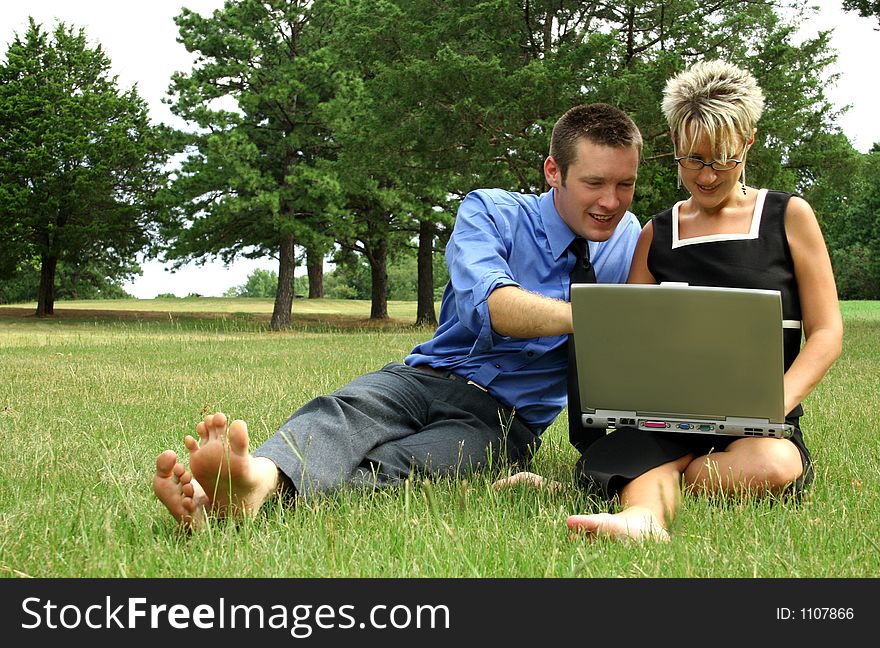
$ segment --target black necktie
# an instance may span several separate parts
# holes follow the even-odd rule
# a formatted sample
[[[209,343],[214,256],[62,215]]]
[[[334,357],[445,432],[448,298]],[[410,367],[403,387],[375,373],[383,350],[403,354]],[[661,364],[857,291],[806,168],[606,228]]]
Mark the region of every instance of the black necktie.
[[[605,434],[604,430],[583,427],[581,419],[581,409],[575,355],[575,346],[573,335],[569,335],[568,346],[568,405],[569,435],[570,441],[582,454],[589,445]],[[596,275],[589,258],[589,248],[586,240],[578,237],[571,243],[570,248],[576,255],[576,262],[570,276],[570,284],[581,283],[596,283]]]

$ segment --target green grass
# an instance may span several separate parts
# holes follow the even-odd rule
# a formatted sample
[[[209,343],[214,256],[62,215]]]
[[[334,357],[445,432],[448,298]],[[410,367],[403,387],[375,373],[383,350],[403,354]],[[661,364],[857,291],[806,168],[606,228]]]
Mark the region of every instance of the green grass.
[[[803,426],[816,462],[817,480],[800,503],[780,501],[714,502],[686,497],[669,544],[644,546],[600,541],[594,544],[569,539],[564,522],[568,513],[594,511],[602,507],[571,486],[556,494],[519,489],[496,493],[489,487],[494,475],[451,481],[415,480],[402,489],[372,493],[347,491],[330,498],[294,508],[272,505],[254,523],[215,522],[195,538],[182,535],[150,492],[155,456],[167,446],[183,452],[182,440],[204,413],[218,409],[249,422],[254,443],[261,443],[300,404],[388,361],[398,360],[432,331],[412,327],[414,304],[400,303],[391,310],[399,320],[379,330],[366,323],[369,304],[296,301],[293,331],[275,334],[251,314],[267,305],[257,300],[199,300],[92,302],[91,310],[160,311],[160,317],[78,312],[43,322],[10,308],[0,309],[0,575],[50,577],[248,576],[253,577],[876,577],[880,572],[880,424],[880,302],[843,303],[846,328],[844,354],[807,402]],[[570,484],[575,455],[567,443],[564,415],[547,431],[535,469]],[[184,316],[180,313],[228,312],[229,317]],[[79,302],[56,305],[59,312],[87,307]],[[331,315],[348,309],[337,327]]]
[[[131,299],[109,301],[105,300],[60,301],[55,304],[56,315],[60,315],[66,319],[94,319],[97,314],[112,308],[117,319],[155,319],[166,318],[172,320],[182,318],[217,319],[242,319],[256,321],[267,321],[273,310],[273,301],[269,299],[243,298],[180,298],[143,300]],[[293,308],[295,316],[306,320],[326,315],[344,319],[351,318],[363,319],[369,317],[371,303],[362,300],[296,299]],[[388,301],[388,315],[393,319],[415,319],[415,302]],[[11,305],[0,305],[0,316],[5,312],[24,315],[36,310],[36,302]]]

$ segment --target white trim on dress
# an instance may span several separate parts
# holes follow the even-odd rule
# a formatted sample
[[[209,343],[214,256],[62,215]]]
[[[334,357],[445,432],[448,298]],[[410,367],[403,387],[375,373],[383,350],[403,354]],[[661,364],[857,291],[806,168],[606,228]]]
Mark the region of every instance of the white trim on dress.
[[[758,239],[758,237],[765,199],[768,189],[759,189],[754,210],[752,215],[749,233],[728,233],[691,237],[684,239],[679,239],[679,207],[684,201],[677,202],[672,209],[672,249],[690,245],[722,241]]]

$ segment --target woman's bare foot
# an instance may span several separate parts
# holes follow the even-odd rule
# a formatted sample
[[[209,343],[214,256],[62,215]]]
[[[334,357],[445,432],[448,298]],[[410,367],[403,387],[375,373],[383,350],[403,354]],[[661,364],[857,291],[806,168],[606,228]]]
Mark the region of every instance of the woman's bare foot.
[[[279,485],[278,469],[272,460],[261,457],[252,457],[249,452],[249,439],[246,422],[239,420],[234,420],[227,431],[227,418],[222,412],[207,416],[197,425],[198,441],[190,435],[186,437],[185,444],[190,454],[190,470],[206,494],[211,512],[220,516],[253,516],[277,489]]]
[[[171,450],[166,450],[158,456],[156,463],[156,471],[153,478],[153,489],[156,495],[182,527],[189,530],[201,527],[205,523],[206,513],[205,509],[208,501],[203,489],[199,484],[177,459],[176,454]]]
[[[668,541],[670,537],[667,531],[650,511],[633,507],[614,514],[603,513],[588,515],[573,515],[568,517],[567,522],[568,528],[577,535],[584,535],[591,540],[599,537],[605,537],[613,539],[623,539],[627,538],[642,541],[650,540],[657,541]]]

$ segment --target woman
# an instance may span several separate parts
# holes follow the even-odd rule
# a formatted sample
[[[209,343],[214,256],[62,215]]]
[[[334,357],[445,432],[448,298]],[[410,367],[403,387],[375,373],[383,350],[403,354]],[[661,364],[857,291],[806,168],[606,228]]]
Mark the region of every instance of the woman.
[[[814,389],[841,352],[842,324],[830,261],[816,217],[807,201],[786,193],[755,189],[745,184],[745,168],[765,99],[752,74],[723,61],[702,62],[669,80],[664,92],[663,109],[670,128],[680,180],[691,196],[652,218],[640,236],[629,277],[629,283],[686,282],[690,284],[779,290],[782,294],[785,328],[785,412],[796,433],[789,439],[724,437],[645,432],[622,427],[593,444],[578,463],[577,475],[588,486],[619,502],[619,513],[569,516],[568,528],[590,535],[665,540],[677,507],[682,483],[687,493],[767,495],[801,491],[813,478],[810,456],[798,423],[803,411],[799,403]],[[802,321],[804,344],[800,349]]]

